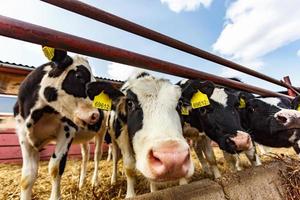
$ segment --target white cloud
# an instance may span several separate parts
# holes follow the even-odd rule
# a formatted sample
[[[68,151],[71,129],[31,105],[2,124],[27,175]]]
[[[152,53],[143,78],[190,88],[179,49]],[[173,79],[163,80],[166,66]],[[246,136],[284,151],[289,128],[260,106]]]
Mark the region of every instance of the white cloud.
[[[265,1],[257,0],[237,0],[231,4],[226,12],[226,23],[220,35],[217,40],[213,45],[213,50],[231,59],[239,62],[246,61],[246,63],[257,63],[260,65],[264,65],[261,60],[263,56],[281,47],[299,39],[300,39],[300,14],[299,10],[300,4],[300,0],[289,0],[288,2],[280,0],[263,0]],[[248,66],[255,69],[256,69],[256,66]]]
[[[116,63],[110,63],[108,66],[107,74],[109,75],[109,78],[117,80],[121,80],[122,81],[127,80],[127,78],[135,71],[139,69],[128,65],[127,65]]]
[[[263,65],[263,62],[259,60],[246,61],[244,60],[235,61],[244,66],[250,66],[253,70],[257,71],[261,69]],[[220,76],[229,77],[227,78],[236,77],[240,77],[241,75],[245,75],[242,72],[234,70],[229,68],[223,67]]]
[[[300,57],[300,48],[297,52],[297,56]]]
[[[208,7],[209,7],[212,2],[212,0],[159,0],[162,2],[160,3],[167,4],[169,8],[169,9],[177,13],[181,12],[182,11],[193,11],[200,7],[201,5],[207,8]]]

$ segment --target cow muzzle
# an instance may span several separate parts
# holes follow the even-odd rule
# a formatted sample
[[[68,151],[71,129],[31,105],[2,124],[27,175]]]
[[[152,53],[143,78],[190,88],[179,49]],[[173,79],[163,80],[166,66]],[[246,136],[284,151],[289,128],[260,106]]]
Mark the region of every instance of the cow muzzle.
[[[236,150],[241,151],[243,151],[251,149],[253,145],[251,138],[251,137],[248,133],[241,131],[237,131],[237,132],[236,136],[232,137],[229,138],[234,142],[234,143],[236,147]]]
[[[300,112],[295,110],[287,109],[282,109],[282,110],[276,113],[275,113],[274,117],[278,123],[287,128],[291,129],[296,128],[300,128]]]
[[[187,175],[192,164],[191,162],[190,153],[188,145],[184,145],[176,141],[168,141],[160,143],[151,149],[148,155],[148,160],[151,171],[154,177],[155,181],[164,181],[178,179],[186,176]]]
[[[75,114],[75,118],[74,120],[76,124],[82,127],[84,127],[86,124],[93,125],[99,121],[100,115],[98,110],[96,108],[95,112],[93,109],[93,111],[85,112],[76,112]]]

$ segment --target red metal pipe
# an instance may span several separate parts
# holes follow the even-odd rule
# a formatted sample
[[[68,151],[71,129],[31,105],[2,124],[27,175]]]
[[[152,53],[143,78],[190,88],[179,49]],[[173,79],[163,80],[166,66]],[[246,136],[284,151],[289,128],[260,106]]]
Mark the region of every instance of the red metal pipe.
[[[290,88],[288,90],[288,95],[294,97],[300,94],[298,93],[300,92],[295,91],[292,87],[291,84],[292,86],[289,76],[285,76],[283,79],[284,82],[290,86]]]
[[[185,52],[191,54],[195,56],[200,57],[225,66],[245,73],[253,76],[273,83],[287,88],[291,88],[287,84],[278,80],[233,62],[193,46],[170,37],[137,24],[92,6],[82,2],[75,0],[41,0],[48,3],[65,9],[104,23],[149,39],[158,42]],[[299,91],[296,87],[294,89]]]
[[[68,50],[73,52],[90,56],[115,62],[117,62],[137,67],[156,71],[182,77],[194,79],[199,78],[212,81],[218,84],[251,92],[265,96],[284,96],[290,98],[289,96],[246,84],[203,72],[179,65],[154,58],[129,51],[114,47],[90,40],[54,30],[3,16],[0,15],[0,35],[42,45],[45,45],[57,48]]]

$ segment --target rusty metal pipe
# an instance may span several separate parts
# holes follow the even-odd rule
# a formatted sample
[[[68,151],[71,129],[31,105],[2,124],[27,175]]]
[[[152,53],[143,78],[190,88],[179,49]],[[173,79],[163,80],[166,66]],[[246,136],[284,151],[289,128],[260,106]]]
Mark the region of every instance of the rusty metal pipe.
[[[242,72],[264,80],[288,88],[292,87],[285,83],[261,73],[257,72],[253,70],[231,61],[218,56],[183,42],[170,37],[137,24],[92,6],[77,0],[41,0],[43,1],[56,6],[79,14],[95,20],[118,28],[135,34],[140,36],[166,45],[177,49],[195,56],[200,57],[219,64]],[[299,91],[297,88],[293,87],[294,90]]]
[[[3,16],[0,15],[0,35],[25,41],[37,44],[50,46],[56,48],[68,50],[77,53],[98,58],[130,65],[137,67],[156,71],[182,77],[194,79],[199,78],[212,81],[219,84],[238,89],[244,90],[265,96],[284,96],[290,98],[289,96],[246,84],[203,72],[179,65],[154,58],[129,51],[114,47],[104,44],[58,31],[29,23]]]

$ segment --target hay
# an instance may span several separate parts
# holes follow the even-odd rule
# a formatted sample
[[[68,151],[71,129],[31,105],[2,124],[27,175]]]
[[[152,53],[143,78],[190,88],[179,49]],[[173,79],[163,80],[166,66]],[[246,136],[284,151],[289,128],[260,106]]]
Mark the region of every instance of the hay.
[[[270,156],[281,162],[285,164],[285,169],[280,170],[280,175],[282,182],[282,186],[283,184],[286,194],[286,200],[299,200],[300,198],[300,159],[294,156],[282,155],[284,154],[277,155],[275,154]]]
[[[126,192],[126,179],[124,175],[122,175],[122,162],[119,163],[118,172],[118,182],[114,185],[109,184],[112,170],[112,162],[108,162],[105,160],[101,160],[100,164],[99,185],[93,188],[91,185],[91,181],[94,165],[93,167],[94,162],[92,160],[88,163],[86,184],[80,191],[78,188],[81,160],[69,160],[67,163],[66,169],[62,179],[61,187],[62,195],[62,199],[67,200],[82,200],[86,199],[97,200],[109,200],[107,199],[117,200],[125,198]],[[0,199],[12,200],[19,199],[19,184],[21,173],[21,164],[0,164]],[[48,174],[48,162],[40,162],[38,178],[33,188],[33,200],[40,200],[49,199],[51,190],[50,176]],[[137,194],[142,194],[150,192],[148,181],[144,179],[142,175],[138,174],[135,190]],[[221,152],[218,148],[214,148],[215,153],[218,161],[218,166],[222,174],[223,173],[230,174],[230,173]],[[212,177],[202,172],[201,167],[198,161],[195,161],[195,173],[190,181],[197,181],[204,178],[212,178]],[[247,168],[251,167],[249,162],[244,155],[241,155],[241,165],[243,168]],[[284,153],[290,155],[294,155],[293,149],[280,149],[275,151],[278,154]],[[296,172],[285,175],[294,179],[299,175],[300,165],[298,160],[299,167]],[[273,159],[267,156],[263,158],[263,163]],[[292,182],[294,185],[300,181],[298,177],[297,182]],[[288,200],[294,200],[298,198],[291,198]],[[196,158],[195,154],[193,153],[193,158]]]

